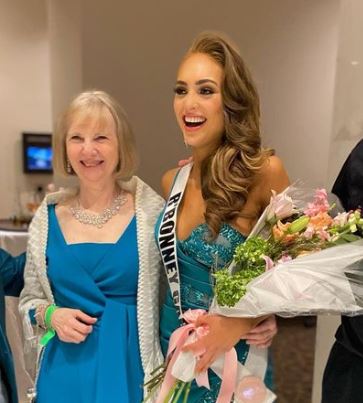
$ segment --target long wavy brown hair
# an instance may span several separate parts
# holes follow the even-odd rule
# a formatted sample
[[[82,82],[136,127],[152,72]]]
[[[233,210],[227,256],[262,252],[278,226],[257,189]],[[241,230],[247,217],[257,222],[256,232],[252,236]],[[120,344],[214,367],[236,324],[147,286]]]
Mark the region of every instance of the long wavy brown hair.
[[[208,55],[223,68],[224,76],[221,89],[225,118],[225,129],[222,143],[215,152],[203,161],[201,169],[202,194],[206,204],[205,218],[211,233],[212,240],[216,237],[223,222],[230,222],[237,217],[241,216],[241,211],[246,202],[249,190],[254,181],[256,175],[266,160],[273,152],[269,149],[263,149],[261,145],[260,125],[259,121],[260,115],[259,97],[251,76],[239,52],[229,39],[217,33],[206,32],[198,35],[187,53],[186,57],[192,53],[202,53]]]

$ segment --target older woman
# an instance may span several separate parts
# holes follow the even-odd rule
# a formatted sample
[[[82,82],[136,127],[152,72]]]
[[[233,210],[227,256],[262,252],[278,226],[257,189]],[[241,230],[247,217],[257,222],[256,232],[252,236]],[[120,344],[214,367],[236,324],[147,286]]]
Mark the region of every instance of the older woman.
[[[175,87],[174,110],[185,143],[191,148],[194,164],[180,169],[174,169],[165,173],[162,182],[165,196],[170,196],[157,227],[160,248],[169,277],[170,288],[161,315],[161,346],[166,351],[170,335],[180,324],[180,315],[188,309],[202,308],[208,310],[212,297],[211,269],[225,266],[233,257],[235,247],[245,240],[262,212],[269,202],[272,188],[280,193],[288,184],[288,177],[280,160],[270,150],[262,148],[259,124],[259,101],[257,92],[249,73],[239,53],[229,41],[218,34],[206,33],[198,36],[183,59],[179,68]],[[254,328],[262,319],[246,319],[207,315],[198,323],[209,327],[209,334],[185,348],[200,356],[196,371],[205,371],[216,357],[235,346],[239,361],[245,363],[250,347],[243,339],[248,339],[261,345],[268,345],[271,335],[269,327]],[[193,383],[187,403],[215,402],[220,388],[220,379],[210,371],[210,391]],[[172,260],[172,236],[175,240],[176,262]],[[268,370],[265,381],[271,387],[271,375]],[[176,227],[174,234],[168,230]]]
[[[33,340],[35,327],[41,329],[41,344],[45,345],[40,356],[36,383],[37,403],[76,403],[141,402],[143,393],[144,374],[149,374],[162,360],[158,336],[158,297],[159,259],[153,236],[153,227],[164,201],[149,187],[133,174],[135,166],[134,142],[126,115],[110,96],[100,90],[81,93],[72,102],[60,120],[54,138],[54,172],[77,177],[78,188],[48,195],[38,210],[30,228],[24,289],[20,298],[20,310],[25,319],[27,340]]]

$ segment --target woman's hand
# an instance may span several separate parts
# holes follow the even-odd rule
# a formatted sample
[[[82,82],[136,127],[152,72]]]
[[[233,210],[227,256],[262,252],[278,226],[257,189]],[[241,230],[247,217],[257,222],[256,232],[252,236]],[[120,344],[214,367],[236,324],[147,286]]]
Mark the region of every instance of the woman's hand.
[[[191,351],[195,356],[200,356],[196,366],[196,372],[199,373],[208,369],[209,367],[217,357],[233,348],[241,338],[241,335],[245,335],[256,325],[256,319],[238,318],[234,318],[215,315],[202,315],[196,322],[197,327],[202,326],[208,328],[209,331],[207,335],[200,338],[199,340],[184,347],[183,351]]]
[[[263,348],[270,347],[272,343],[273,338],[277,333],[278,329],[277,328],[276,320],[274,315],[271,315],[241,338],[246,339],[246,344],[257,346],[255,347]]]
[[[191,156],[185,159],[179,160],[178,165],[178,167],[183,167],[188,164],[192,162],[193,162],[193,157]]]
[[[84,341],[88,335],[92,332],[93,328],[93,324],[98,320],[90,316],[77,309],[63,308],[57,308],[52,315],[51,320],[51,324],[58,336],[61,341],[73,343],[80,343]]]

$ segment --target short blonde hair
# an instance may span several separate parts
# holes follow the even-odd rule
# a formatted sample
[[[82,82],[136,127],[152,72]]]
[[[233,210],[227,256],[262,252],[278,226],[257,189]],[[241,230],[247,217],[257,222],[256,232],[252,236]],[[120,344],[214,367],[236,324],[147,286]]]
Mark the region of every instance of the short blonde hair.
[[[103,91],[94,90],[82,92],[73,99],[68,107],[58,121],[53,139],[53,168],[55,172],[65,176],[73,175],[73,173],[69,173],[67,169],[66,137],[72,122],[76,119],[91,117],[97,120],[101,120],[105,119],[105,111],[108,111],[112,116],[115,122],[119,153],[119,162],[116,169],[115,176],[116,179],[128,180],[135,172],[137,165],[137,160],[134,137],[130,123],[125,112],[115,99]]]

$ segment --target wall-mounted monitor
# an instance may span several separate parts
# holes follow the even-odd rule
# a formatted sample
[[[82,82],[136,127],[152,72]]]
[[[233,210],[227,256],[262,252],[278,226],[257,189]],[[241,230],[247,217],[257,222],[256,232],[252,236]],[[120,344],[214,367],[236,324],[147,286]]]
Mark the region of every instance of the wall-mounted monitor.
[[[33,133],[26,132],[22,133],[23,155],[23,173],[52,173],[52,135],[49,133]]]

